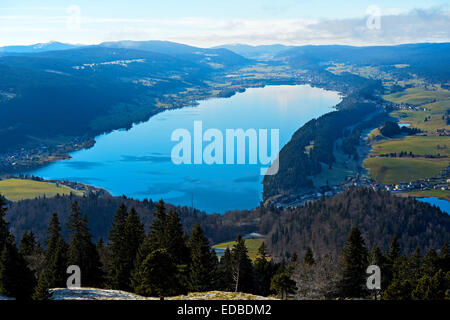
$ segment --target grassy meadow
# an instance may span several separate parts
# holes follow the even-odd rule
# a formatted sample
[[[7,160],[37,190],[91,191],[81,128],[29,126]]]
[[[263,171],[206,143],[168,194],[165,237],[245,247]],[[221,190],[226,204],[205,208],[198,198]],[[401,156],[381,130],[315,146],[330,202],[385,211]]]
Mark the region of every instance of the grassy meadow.
[[[372,155],[376,155],[390,153],[399,153],[402,151],[411,152],[415,155],[433,155],[450,156],[450,137],[446,136],[408,136],[404,138],[384,140],[373,145]]]
[[[82,192],[76,191],[66,186],[57,185],[56,183],[43,182],[30,180],[18,179],[7,179],[0,181],[0,194],[10,201],[18,201],[26,199],[33,199],[37,197],[52,197],[58,194],[63,195],[67,195],[71,193],[71,192],[78,195],[82,195]]]
[[[442,159],[407,158],[370,157],[364,160],[364,167],[370,170],[370,175],[377,181],[384,184],[393,184],[403,181],[407,182],[436,176],[443,169],[449,164],[449,159],[446,158]]]
[[[390,184],[402,181],[413,181],[419,179],[434,177],[450,163],[450,136],[436,136],[437,129],[445,129],[450,130],[450,126],[447,125],[444,116],[450,108],[450,91],[434,86],[418,86],[383,96],[385,100],[400,104],[420,105],[419,110],[395,110],[389,114],[402,123],[409,123],[411,128],[418,128],[429,135],[425,136],[414,136],[398,137],[391,139],[379,136],[379,130],[375,129],[371,133],[373,141],[371,155],[376,155],[394,153],[398,154],[403,151],[412,152],[416,157],[389,158],[383,157],[373,157],[365,159],[364,165],[370,172],[371,177],[381,183]],[[425,155],[441,156],[447,158],[424,158]]]
[[[259,248],[264,241],[264,239],[260,238],[262,239],[245,239],[245,243],[248,250],[248,254],[251,260],[253,261],[256,259],[258,251]],[[216,249],[226,249],[227,247],[231,250],[236,243],[236,241],[229,241],[231,242],[226,242],[214,245],[213,248]]]

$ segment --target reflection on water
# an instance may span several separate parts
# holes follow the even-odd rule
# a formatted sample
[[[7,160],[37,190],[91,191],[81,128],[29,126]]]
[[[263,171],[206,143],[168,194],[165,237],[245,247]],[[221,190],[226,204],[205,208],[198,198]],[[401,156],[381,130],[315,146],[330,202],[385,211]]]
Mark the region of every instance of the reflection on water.
[[[126,195],[137,199],[150,198],[157,201],[161,198],[170,203],[189,206],[193,203],[195,207],[206,211],[224,213],[226,210],[252,208],[258,205],[261,200],[262,189],[259,165],[174,165],[170,158],[172,148],[176,143],[169,140],[174,129],[185,128],[192,132],[194,120],[202,120],[204,133],[208,128],[216,128],[225,133],[225,129],[280,129],[280,148],[287,143],[294,132],[309,120],[331,111],[331,107],[337,104],[340,100],[338,93],[308,86],[270,86],[263,88],[253,88],[229,98],[201,101],[199,106],[166,111],[156,115],[146,122],[135,125],[129,131],[119,130],[96,138],[97,143],[91,149],[78,151],[72,154],[72,159],[57,162],[31,173],[45,178],[60,179],[66,178],[104,188],[114,195]]]

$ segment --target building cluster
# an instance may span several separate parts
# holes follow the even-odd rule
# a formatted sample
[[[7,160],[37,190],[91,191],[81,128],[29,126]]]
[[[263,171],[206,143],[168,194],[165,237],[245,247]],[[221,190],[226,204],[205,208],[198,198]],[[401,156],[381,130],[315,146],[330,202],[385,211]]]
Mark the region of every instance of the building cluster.
[[[406,192],[432,190],[450,190],[449,186],[450,180],[450,166],[448,166],[435,177],[407,182],[400,182],[396,184],[383,184],[377,183],[372,179],[358,174],[354,176],[348,176],[344,182],[334,186],[323,186],[306,193],[295,195],[284,196],[274,201],[275,206],[280,207],[294,207],[303,205],[309,201],[319,200],[324,197],[330,197],[353,187],[363,187],[375,190],[381,190],[393,192]]]

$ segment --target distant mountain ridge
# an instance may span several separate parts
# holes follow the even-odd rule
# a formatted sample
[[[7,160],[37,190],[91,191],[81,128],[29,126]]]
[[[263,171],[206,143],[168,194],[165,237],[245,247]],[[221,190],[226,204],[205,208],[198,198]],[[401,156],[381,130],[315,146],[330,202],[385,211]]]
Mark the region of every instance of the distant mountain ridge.
[[[213,47],[211,49],[227,49],[249,59],[263,60],[267,60],[272,59],[283,52],[290,49],[294,48],[294,46],[287,46],[279,44],[267,45],[259,45],[255,46],[243,44],[227,44]]]
[[[239,65],[243,65],[251,61],[243,56],[225,48],[203,48],[167,41],[154,40],[146,41],[136,41],[124,40],[126,41],[105,42],[98,45],[100,47],[128,49],[155,52],[173,56],[190,61],[200,61],[213,67],[218,68],[221,66],[229,67]]]
[[[397,72],[406,74],[413,73],[427,77],[430,81],[446,83],[450,72],[450,43],[415,43],[390,46],[361,46],[361,47],[342,45],[309,45],[296,47],[281,52],[275,57],[286,60],[293,68],[313,69],[322,68],[331,62],[363,66],[378,66],[383,69],[391,67],[397,64],[403,64],[406,66]]]
[[[140,42],[126,41],[79,47],[63,50],[64,44],[57,44],[53,46],[42,46],[34,51],[30,48],[20,53],[0,54],[0,103],[7,111],[0,119],[0,151],[36,143],[34,138],[45,139],[60,136],[82,136],[87,134],[92,136],[115,129],[129,127],[133,122],[145,120],[159,110],[154,107],[165,94],[172,94],[187,88],[208,86],[204,82],[227,70],[248,65],[252,61],[225,49],[203,49],[175,43],[158,41]]]
[[[31,45],[26,45],[8,46],[0,47],[0,55],[7,53],[7,54],[14,53],[35,53],[48,51],[52,51],[67,50],[81,47],[83,45],[78,45],[62,43],[60,42],[53,41],[46,43],[39,43]]]

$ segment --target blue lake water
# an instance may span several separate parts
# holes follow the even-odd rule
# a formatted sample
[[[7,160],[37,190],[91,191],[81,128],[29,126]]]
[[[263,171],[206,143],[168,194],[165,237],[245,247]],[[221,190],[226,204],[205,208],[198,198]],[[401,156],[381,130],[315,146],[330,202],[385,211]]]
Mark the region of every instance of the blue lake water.
[[[434,197],[430,197],[428,198],[417,198],[417,200],[428,203],[432,205],[434,205],[440,208],[441,210],[442,211],[448,213],[446,214],[450,214],[450,201],[445,200]]]
[[[316,118],[330,111],[341,99],[338,93],[308,86],[269,86],[262,88],[251,88],[230,98],[202,100],[198,106],[165,111],[152,117],[149,121],[134,125],[129,131],[119,130],[97,137],[94,148],[73,153],[71,159],[57,162],[29,173],[49,179],[66,179],[104,188],[114,195],[124,195],[137,199],[150,198],[154,200],[162,199],[176,205],[192,205],[209,213],[216,212],[221,213],[233,209],[248,209],[256,207],[261,202],[262,190],[260,170],[262,165],[256,164],[231,165],[227,164],[175,165],[171,159],[171,150],[178,143],[171,140],[171,134],[175,129],[184,128],[193,133],[194,120],[202,120],[203,132],[210,128],[219,129],[225,135],[225,129],[232,129],[279,129],[279,139],[280,149],[288,142],[295,131],[312,118]]]

